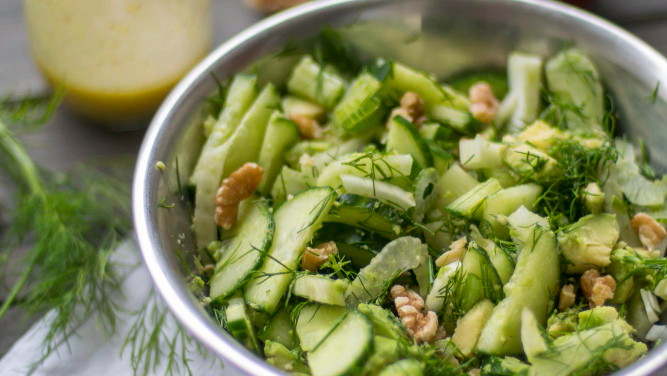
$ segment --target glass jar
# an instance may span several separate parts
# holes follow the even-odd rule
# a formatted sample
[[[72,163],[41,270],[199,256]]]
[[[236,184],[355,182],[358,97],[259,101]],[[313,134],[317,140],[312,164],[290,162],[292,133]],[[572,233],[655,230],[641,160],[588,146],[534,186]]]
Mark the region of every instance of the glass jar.
[[[33,55],[38,67],[53,86],[64,87],[67,91],[66,102],[77,111],[91,118],[116,127],[131,126],[151,115],[174,84],[210,51],[212,31],[210,0],[24,0],[24,10]]]

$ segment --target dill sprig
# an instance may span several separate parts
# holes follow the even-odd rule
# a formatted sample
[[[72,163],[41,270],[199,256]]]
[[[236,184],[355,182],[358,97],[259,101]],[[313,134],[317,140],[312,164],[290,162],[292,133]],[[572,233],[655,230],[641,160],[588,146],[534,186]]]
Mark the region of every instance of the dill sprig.
[[[540,213],[548,217],[553,228],[561,228],[564,218],[569,223],[573,223],[583,216],[587,214],[584,203],[584,194],[586,186],[590,183],[595,182],[603,185],[609,166],[617,160],[618,154],[613,140],[608,139],[598,148],[587,148],[575,139],[567,139],[556,143],[551,149],[549,154],[558,161],[557,165],[561,173],[559,179],[546,185],[544,191],[536,203]]]
[[[129,185],[121,179],[95,170],[82,168],[66,174],[49,173],[39,169],[5,122],[0,120],[0,156],[4,163],[0,164],[17,186],[15,205],[12,211],[11,225],[0,240],[2,259],[6,260],[22,246],[31,244],[21,263],[19,275],[0,308],[0,320],[11,306],[20,305],[31,315],[54,311],[43,343],[42,354],[35,365],[39,364],[70,338],[84,321],[95,317],[99,326],[108,334],[115,330],[117,306],[115,298],[119,293],[124,266],[110,260],[110,256],[131,229],[129,202]],[[0,116],[0,119],[11,119],[18,114],[30,116],[29,104],[15,106],[21,111],[7,112],[0,106],[0,113],[13,116]],[[51,103],[57,103],[60,99],[57,95]]]
[[[191,367],[191,355],[196,353],[206,357],[208,352],[203,346],[189,335],[170,315],[168,311],[152,288],[147,300],[139,310],[133,313],[135,321],[128,331],[123,345],[121,349],[121,357],[127,349],[130,353],[130,362],[133,369],[134,375],[144,375],[155,374],[160,366],[164,365],[163,375],[193,375]],[[219,311],[214,311],[216,319],[222,324],[226,324],[224,314]]]

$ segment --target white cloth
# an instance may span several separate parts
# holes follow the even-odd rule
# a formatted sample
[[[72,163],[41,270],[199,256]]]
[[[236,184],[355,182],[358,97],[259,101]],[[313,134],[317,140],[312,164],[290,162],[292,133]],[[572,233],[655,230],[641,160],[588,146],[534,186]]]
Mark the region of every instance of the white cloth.
[[[139,310],[151,294],[152,282],[146,268],[141,263],[128,274],[123,284],[124,296],[118,300],[121,306],[119,311],[116,332],[108,338],[97,325],[94,318],[86,321],[77,332],[76,336],[71,337],[68,344],[61,345],[58,352],[53,354],[31,374],[37,376],[84,375],[107,376],[133,375],[128,348],[121,356],[121,350],[127,333],[135,320],[131,313]],[[29,372],[31,364],[37,360],[41,353],[41,344],[47,330],[51,315],[47,314],[16,342],[10,350],[0,361],[0,373],[4,376],[25,375]],[[205,357],[196,352],[190,353],[191,367],[194,375],[238,375],[231,367],[223,367],[210,352]],[[133,241],[128,241],[116,250],[113,259],[120,260],[125,264],[139,262],[138,252]],[[167,320],[167,331],[174,333],[176,328],[172,317],[169,313]],[[153,374],[164,375],[164,356],[163,361]],[[187,375],[183,369],[173,373]]]

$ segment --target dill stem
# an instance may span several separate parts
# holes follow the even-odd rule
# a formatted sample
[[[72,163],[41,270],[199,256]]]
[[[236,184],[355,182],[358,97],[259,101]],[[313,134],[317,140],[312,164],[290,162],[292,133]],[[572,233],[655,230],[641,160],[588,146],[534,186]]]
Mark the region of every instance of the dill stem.
[[[0,150],[10,159],[7,161],[17,169],[13,170],[9,165],[6,170],[13,171],[17,182],[21,181],[26,185],[32,195],[39,197],[40,200],[45,201],[45,193],[38,169],[22,146],[15,138],[5,124],[0,119]],[[0,308],[0,320],[4,316],[6,312],[13,303],[30,276],[37,262],[41,257],[46,247],[37,247],[37,253],[33,255],[32,259],[22,272],[18,280],[14,285]]]

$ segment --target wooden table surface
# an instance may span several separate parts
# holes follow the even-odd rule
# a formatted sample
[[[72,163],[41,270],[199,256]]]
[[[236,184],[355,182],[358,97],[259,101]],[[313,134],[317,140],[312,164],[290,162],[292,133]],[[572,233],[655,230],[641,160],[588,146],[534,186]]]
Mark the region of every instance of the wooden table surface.
[[[93,158],[137,154],[144,131],[113,133],[95,127],[65,109],[60,109],[50,124],[40,133],[24,137],[27,147],[34,158],[45,167],[55,169],[65,169],[76,163]],[[48,89],[31,60],[22,14],[22,3],[18,0],[0,0],[0,97],[10,94],[18,95],[46,93]],[[667,55],[667,0],[599,0],[593,5],[592,10],[623,26]],[[259,15],[241,5],[240,0],[213,0],[213,15],[215,22],[214,45],[218,45],[238,32],[260,19]],[[13,308],[0,326],[0,356],[5,353],[14,341],[28,328],[32,321],[20,310]],[[6,286],[0,284],[0,297],[6,293]],[[9,193],[0,189],[0,198]]]

